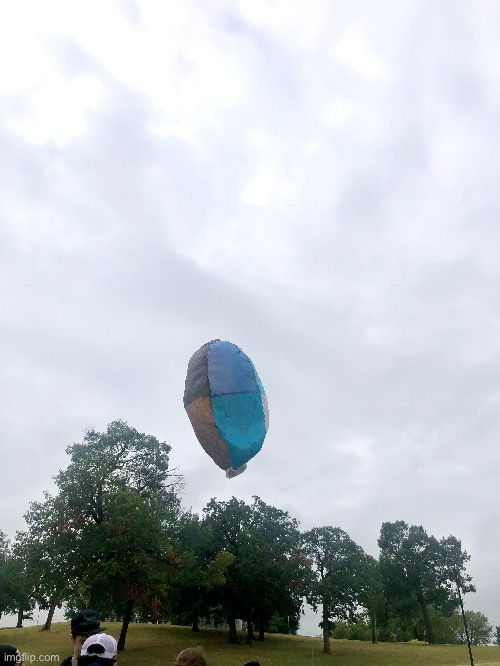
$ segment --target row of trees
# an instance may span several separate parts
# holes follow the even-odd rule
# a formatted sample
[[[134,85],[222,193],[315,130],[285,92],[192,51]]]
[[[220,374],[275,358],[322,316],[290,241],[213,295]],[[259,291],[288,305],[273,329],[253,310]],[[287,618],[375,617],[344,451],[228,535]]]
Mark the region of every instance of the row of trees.
[[[467,640],[462,614],[457,612],[449,616],[444,616],[431,611],[434,630],[438,643],[457,644],[466,644]],[[488,619],[483,613],[474,611],[465,611],[465,616],[471,646],[485,645],[493,641],[496,645],[500,645],[500,627],[495,627],[497,632],[493,633],[493,628],[489,623]],[[356,623],[337,622],[331,634],[333,638],[338,639],[358,640],[367,641],[371,640],[371,628],[368,619],[361,616]]]
[[[128,624],[133,617],[152,622],[171,621],[190,625],[197,632],[201,619],[210,618],[214,624],[228,623],[230,642],[237,642],[236,617],[245,620],[248,641],[254,640],[254,630],[261,641],[268,630],[297,632],[304,599],[322,613],[324,651],[330,653],[330,637],[340,626],[370,626],[371,640],[407,640],[415,637],[433,643],[441,640],[440,620],[456,615],[458,604],[457,589],[464,593],[474,589],[465,569],[469,556],[463,551],[459,540],[452,536],[437,540],[420,527],[399,521],[382,525],[379,541],[380,556],[378,561],[368,555],[339,527],[321,527],[300,533],[298,522],[287,513],[254,497],[252,505],[233,498],[225,503],[212,498],[200,516],[181,508],[182,475],[169,467],[170,446],[117,420],[103,434],[89,429],[82,442],[68,447],[69,465],[54,478],[58,492],[30,505],[24,531],[17,533],[13,545],[0,532],[0,612],[17,612],[19,626],[35,605],[49,611],[45,629],[49,629],[55,608],[65,605],[69,614],[82,607],[98,607],[104,617],[123,618],[119,647],[124,648]]]

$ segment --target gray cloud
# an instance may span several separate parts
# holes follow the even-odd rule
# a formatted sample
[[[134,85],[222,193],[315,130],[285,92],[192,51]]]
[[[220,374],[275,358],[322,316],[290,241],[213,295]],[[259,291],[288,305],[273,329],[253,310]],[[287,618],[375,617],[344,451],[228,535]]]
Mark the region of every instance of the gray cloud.
[[[118,14],[109,48],[70,22],[31,39],[47,58],[43,78],[14,90],[2,84],[0,239],[2,294],[2,488],[21,478],[22,484],[0,498],[0,528],[13,536],[29,503],[51,487],[51,476],[66,464],[65,446],[82,438],[83,429],[119,418],[172,444],[172,461],[186,475],[186,504],[199,511],[211,497],[251,499],[252,494],[289,511],[306,528],[326,524],[339,525],[374,556],[381,521],[401,519],[421,525],[439,537],[455,533],[472,555],[471,570],[479,592],[467,602],[499,624],[497,554],[497,449],[500,360],[498,341],[498,141],[498,50],[490,10],[458,2],[352,4],[309,2],[307,15],[297,6],[223,3],[203,11],[186,4],[172,25],[156,6],[128,3]],[[198,446],[181,403],[187,360],[200,345],[216,336],[238,343],[253,358],[270,399],[270,430],[264,448],[245,474],[228,482]],[[44,113],[47,105],[61,121],[52,126]]]

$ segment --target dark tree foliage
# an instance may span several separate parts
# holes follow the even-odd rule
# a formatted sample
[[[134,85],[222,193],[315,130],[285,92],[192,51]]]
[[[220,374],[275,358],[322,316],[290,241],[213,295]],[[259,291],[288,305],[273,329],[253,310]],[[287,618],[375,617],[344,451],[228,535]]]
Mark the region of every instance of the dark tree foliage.
[[[419,619],[423,624],[426,640],[430,643],[436,643],[436,638],[430,610],[434,606],[441,614],[451,615],[458,605],[457,584],[463,592],[474,591],[470,578],[464,569],[469,558],[466,552],[462,550],[460,541],[452,536],[438,540],[434,536],[429,536],[421,526],[409,526],[403,521],[383,523],[378,543],[380,548],[380,570],[384,585],[384,592],[390,607],[392,616],[400,619],[400,625],[413,626],[416,638],[423,639],[419,631]]]
[[[213,612],[219,590],[226,582],[226,570],[233,560],[233,556],[229,551],[218,550],[213,534],[212,527],[209,523],[202,523],[196,514],[185,514],[179,521],[175,544],[176,550],[179,554],[179,566],[168,596],[168,607],[172,618],[176,624],[190,624],[194,632],[198,632],[200,618],[209,618]]]
[[[303,550],[312,563],[314,576],[307,590],[306,597],[308,601],[315,610],[322,604],[322,620],[321,625],[323,632],[324,653],[331,654],[330,633],[336,619],[345,620],[353,620],[367,595],[370,578],[367,557],[363,550],[341,528],[327,527],[315,528],[303,534]]]
[[[3,613],[12,614],[17,614],[17,628],[22,627],[23,619],[32,619],[32,611],[34,607],[34,603],[32,591],[32,582],[26,573],[26,567],[24,562],[17,554],[14,547],[11,547],[10,542],[4,533],[0,531],[0,617]]]
[[[378,624],[387,618],[387,601],[385,597],[379,562],[374,558],[367,555],[365,561],[365,568],[366,584],[363,588],[361,599],[362,605],[366,608],[370,624],[371,643],[378,643]],[[362,632],[364,637],[364,628]]]
[[[215,498],[210,501],[203,511],[203,522],[211,528],[217,550],[229,552],[234,558],[226,573],[226,584],[222,590],[219,598],[229,629],[228,642],[237,644],[236,619],[242,615],[243,583],[240,577],[240,570],[236,563],[240,555],[241,533],[248,528],[251,518],[251,510],[249,506],[234,497],[226,502],[219,502]]]
[[[243,616],[250,627],[253,622],[258,627],[258,640],[264,640],[264,633],[274,614],[287,618],[291,616],[298,621],[301,607],[301,582],[304,578],[303,562],[300,558],[300,535],[297,521],[281,510],[266,504],[259,497],[254,497],[251,507],[251,520],[245,531],[241,533],[239,558],[236,563],[242,585],[245,612]]]
[[[58,501],[46,492],[44,502],[32,502],[28,511],[24,517],[28,527],[25,531],[17,532],[14,550],[18,558],[24,562],[26,576],[30,581],[34,600],[42,610],[49,610],[44,629],[49,630],[56,607],[60,607],[70,592],[70,582],[76,574],[75,568],[78,558],[75,539],[71,533],[61,527],[64,523],[64,512]]]
[[[124,648],[127,625],[135,606],[157,614],[167,591],[170,572],[179,564],[170,544],[175,536],[175,524],[180,513],[180,505],[177,493],[182,486],[182,477],[169,467],[170,446],[132,428],[121,420],[110,424],[104,434],[91,429],[86,432],[82,443],[70,445],[66,450],[71,459],[69,466],[55,477],[58,493],[53,497],[46,495],[45,502],[32,504],[26,517],[28,530],[18,535],[17,552],[38,582],[34,595],[39,603],[49,605],[65,601],[70,609],[95,606],[104,614],[121,614],[125,620],[118,647]]]
[[[245,620],[247,627],[247,641],[252,641],[254,637],[253,627],[257,626],[259,639],[263,641],[265,631],[274,615],[299,617],[302,599],[301,582],[304,578],[304,561],[300,557],[298,523],[285,512],[266,504],[255,496],[251,507],[233,497],[229,502],[222,502],[212,499],[203,511],[203,523],[211,526],[217,550],[231,552],[233,560],[226,572],[226,583],[219,596],[219,602],[229,627],[229,642],[237,642],[235,619],[239,617]]]

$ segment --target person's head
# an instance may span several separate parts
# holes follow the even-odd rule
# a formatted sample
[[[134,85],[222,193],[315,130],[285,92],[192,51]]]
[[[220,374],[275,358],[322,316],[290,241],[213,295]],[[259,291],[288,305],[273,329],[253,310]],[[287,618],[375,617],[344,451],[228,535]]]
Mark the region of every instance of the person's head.
[[[90,636],[98,634],[106,629],[100,626],[100,617],[98,611],[91,609],[81,611],[74,616],[71,621],[71,637],[73,645],[73,656],[75,661],[78,659],[83,645],[86,639]]]
[[[10,664],[12,666],[22,666],[21,655],[15,647],[8,645],[0,645],[0,665],[6,665]]]
[[[80,655],[77,662],[78,666],[113,666],[116,664],[117,648],[117,642],[112,636],[102,633],[88,637],[83,644]]]
[[[188,648],[184,650],[177,656],[173,666],[208,666],[205,654],[201,647],[195,648]]]

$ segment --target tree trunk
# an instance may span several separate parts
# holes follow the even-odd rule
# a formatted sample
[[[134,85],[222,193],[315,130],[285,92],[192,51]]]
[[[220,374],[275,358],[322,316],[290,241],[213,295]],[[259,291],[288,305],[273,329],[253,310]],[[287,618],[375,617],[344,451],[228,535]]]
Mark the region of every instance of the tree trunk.
[[[197,612],[195,611],[192,616],[192,632],[200,632],[199,623],[199,617]]]
[[[88,608],[90,609],[99,608],[100,604],[99,603],[100,590],[98,585],[94,583],[91,589],[90,599],[88,604]]]
[[[42,627],[42,631],[50,631],[52,621],[53,617],[57,604],[55,597],[52,597],[50,601],[49,613],[48,614],[47,619],[43,628]]]
[[[23,623],[24,615],[23,610],[19,610],[17,614],[18,619],[17,622],[16,628],[23,628]]]
[[[377,630],[376,615],[375,611],[371,611],[370,613],[371,631],[371,642],[374,644],[378,643],[377,642]]]
[[[228,618],[229,632],[228,643],[232,644],[236,644],[239,642],[238,640],[236,628],[236,619],[235,614],[233,610],[231,610]]]
[[[328,610],[324,603],[323,605],[322,622],[323,628],[322,626],[323,634],[323,654],[331,654],[330,638],[329,629],[329,625]]]
[[[425,640],[425,629],[421,631],[420,632],[419,628],[416,626],[413,627],[413,632],[417,641],[424,642]]]
[[[418,599],[419,604],[421,608],[423,618],[426,631],[427,640],[429,644],[436,644],[436,639],[427,605],[421,595]]]
[[[133,600],[129,599],[126,606],[122,626],[118,643],[118,651],[122,651],[125,650],[125,644],[128,627],[131,619],[134,604]]]
[[[251,618],[247,622],[247,644],[252,644],[255,638],[254,635]]]
[[[265,621],[264,616],[263,614],[259,614],[258,622],[259,624],[259,629],[258,640],[260,641],[264,641],[265,637]]]

